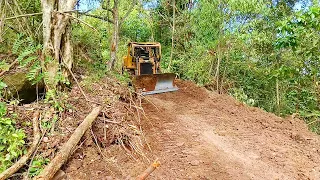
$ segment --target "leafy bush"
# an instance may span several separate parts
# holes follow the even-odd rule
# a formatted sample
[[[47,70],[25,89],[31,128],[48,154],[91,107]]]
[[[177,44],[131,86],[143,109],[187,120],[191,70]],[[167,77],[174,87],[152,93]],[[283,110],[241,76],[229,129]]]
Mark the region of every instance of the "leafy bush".
[[[15,125],[15,121],[13,119],[6,117],[7,113],[7,108],[5,103],[1,102],[0,105],[0,172],[1,172],[8,168],[14,161],[16,159],[23,154],[25,141],[24,140],[26,136],[23,130],[19,129],[16,129]]]
[[[250,106],[254,106],[255,104],[255,103],[254,99],[250,98],[247,96],[242,88],[233,88],[228,91],[230,91],[230,95],[231,95],[237,99],[237,100],[242,102]]]

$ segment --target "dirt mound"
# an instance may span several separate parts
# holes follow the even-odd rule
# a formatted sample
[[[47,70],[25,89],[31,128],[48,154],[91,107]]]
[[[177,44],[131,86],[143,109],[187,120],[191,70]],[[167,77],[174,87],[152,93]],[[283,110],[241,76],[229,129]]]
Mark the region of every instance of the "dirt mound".
[[[152,175],[154,179],[266,179],[320,179],[320,152],[318,145],[320,141],[318,136],[310,132],[302,120],[289,118],[285,119],[281,118],[257,108],[247,106],[226,95],[222,95],[197,87],[191,82],[177,81],[179,91],[145,97],[149,100],[143,105],[146,113],[144,128],[147,132],[153,153],[162,161],[162,167]]]
[[[189,81],[176,80],[176,83],[179,88],[179,91],[171,93],[161,94],[159,95],[163,98],[169,98],[169,100],[178,100],[176,101],[192,100],[201,101],[208,98],[209,94],[208,94],[206,89],[205,88],[201,88],[194,84],[193,82]]]

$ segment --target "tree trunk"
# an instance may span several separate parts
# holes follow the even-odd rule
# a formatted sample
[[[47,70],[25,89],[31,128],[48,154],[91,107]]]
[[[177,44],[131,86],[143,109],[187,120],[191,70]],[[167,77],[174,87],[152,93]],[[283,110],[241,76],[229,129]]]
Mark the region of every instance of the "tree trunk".
[[[171,40],[172,38],[171,45],[171,49],[170,58],[169,62],[168,69],[170,72],[173,57],[174,43],[175,26],[175,15],[176,5],[175,0],[173,0],[172,4],[173,8],[173,16],[172,29]]]
[[[76,4],[77,0],[60,0],[56,2],[56,0],[42,0],[43,22],[43,50],[42,67],[44,71],[48,73],[47,81],[45,81],[46,85],[48,89],[55,89],[57,85],[56,75],[59,70],[59,64],[62,64],[62,67],[66,66],[71,69],[73,60],[72,55],[71,34],[70,23],[70,17],[63,12],[72,10]],[[63,75],[67,78],[69,74],[67,70],[63,70]],[[45,63],[46,59],[48,61]]]
[[[114,2],[113,13],[114,23],[114,27],[112,37],[111,45],[110,60],[108,63],[108,66],[111,71],[114,67],[115,62],[117,62],[117,53],[118,49],[119,33],[119,18],[118,5],[118,1],[116,0]]]
[[[51,26],[52,22],[52,15],[53,9],[54,11],[55,0],[42,0],[41,3],[42,3],[42,7],[43,15],[42,14],[43,22],[43,56],[41,64],[42,64],[42,69],[46,72],[48,73],[48,81],[45,82],[48,89],[52,89],[54,85],[54,78],[58,70],[58,64],[55,59],[50,60],[49,62],[45,64],[46,59],[52,57],[53,57],[54,52],[51,35],[52,30]]]
[[[276,94],[277,108],[277,115],[280,115],[280,102],[279,87],[279,81],[277,77],[276,82]]]
[[[62,41],[64,45],[62,47],[62,61],[64,65],[62,71],[63,69],[63,74],[66,79],[69,75],[69,68],[70,70],[72,69],[73,57],[73,49],[71,41],[71,28],[70,23],[72,22],[69,22],[69,24],[66,28],[66,32],[64,36]]]
[[[221,52],[220,45],[219,43],[218,50],[218,55],[216,69],[215,75],[216,81],[216,89],[218,93],[220,93],[219,90],[219,76],[220,68],[221,56]]]
[[[4,32],[3,33],[5,18],[5,8],[4,4],[5,4],[4,0],[0,0],[0,43],[3,41],[2,36]]]

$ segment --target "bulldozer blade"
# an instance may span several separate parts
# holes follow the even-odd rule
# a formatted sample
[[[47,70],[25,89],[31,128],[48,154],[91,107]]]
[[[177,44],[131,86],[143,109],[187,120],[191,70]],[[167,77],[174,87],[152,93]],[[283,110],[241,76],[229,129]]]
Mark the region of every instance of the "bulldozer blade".
[[[165,73],[163,74],[150,74],[144,75],[134,76],[133,81],[134,86],[137,92],[141,93],[143,95],[147,95],[161,93],[175,91],[179,90],[178,89],[174,82],[175,77],[175,73]]]

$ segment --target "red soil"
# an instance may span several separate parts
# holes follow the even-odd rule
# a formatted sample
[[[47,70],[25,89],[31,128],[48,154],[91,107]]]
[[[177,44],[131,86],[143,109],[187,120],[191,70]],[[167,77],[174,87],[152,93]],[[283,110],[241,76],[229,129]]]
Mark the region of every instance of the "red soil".
[[[134,160],[119,146],[110,146],[102,150],[104,155],[100,154],[94,144],[88,145],[85,150],[77,152],[65,169],[70,179],[107,179],[116,178],[123,179],[137,176],[150,165],[151,161],[157,158],[162,164],[148,179],[270,179],[320,179],[320,153],[319,146],[320,140],[319,136],[309,131],[302,120],[291,118],[281,118],[257,108],[247,106],[226,95],[221,95],[196,86],[192,82],[178,81],[177,84],[180,89],[175,92],[146,96],[143,105],[145,115],[140,124],[151,150],[145,145],[145,157]]]

